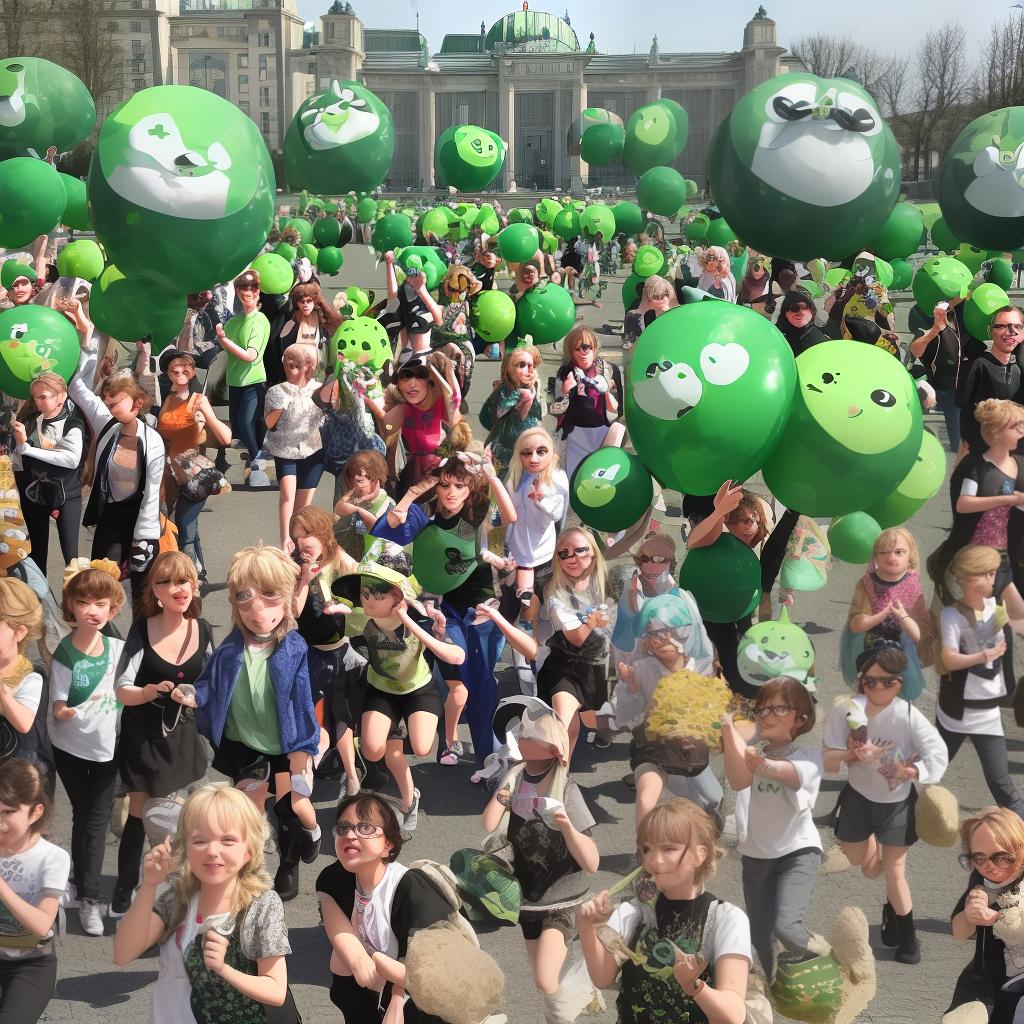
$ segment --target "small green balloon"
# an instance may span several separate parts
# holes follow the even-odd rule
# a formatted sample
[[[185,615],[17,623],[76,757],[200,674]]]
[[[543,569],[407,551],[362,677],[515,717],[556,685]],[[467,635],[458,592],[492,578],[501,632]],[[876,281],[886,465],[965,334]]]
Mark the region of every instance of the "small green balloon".
[[[653,501],[653,483],[650,473],[636,455],[622,448],[612,446],[599,449],[584,458],[579,464],[570,482],[570,505],[584,524],[594,529],[610,533],[628,529],[641,519]]]
[[[637,199],[640,206],[656,214],[667,217],[674,215],[686,199],[686,188],[684,178],[672,167],[656,166],[647,171],[640,177],[637,187]]]
[[[706,214],[698,213],[694,217],[684,228],[684,234],[688,242],[693,243],[699,242],[706,239],[710,225],[710,219]]]
[[[292,230],[299,236],[300,244],[305,244],[311,242],[313,237],[313,224],[304,218],[292,218],[283,225],[282,230]]]
[[[514,331],[516,319],[516,305],[509,295],[497,290],[486,290],[479,293],[471,302],[471,321],[479,337],[489,343],[504,341]]]
[[[632,202],[624,201],[615,205],[612,209],[615,220],[616,231],[631,236],[639,234],[643,226],[643,215],[639,206]]]
[[[441,239],[447,235],[453,218],[451,211],[444,207],[436,207],[425,212],[419,219],[419,233],[425,237],[432,235]]]
[[[290,263],[296,259],[298,255],[298,251],[296,247],[289,243],[283,242],[279,242],[272,251],[287,262]]]
[[[341,223],[333,217],[326,216],[317,220],[312,226],[312,237],[318,247],[336,246],[341,236]]]
[[[523,263],[534,257],[540,248],[541,238],[536,228],[527,224],[519,223],[510,225],[502,230],[497,236],[497,246],[500,256],[509,263]]]
[[[921,447],[917,458],[908,473],[891,494],[879,502],[863,510],[879,523],[882,530],[905,523],[931,498],[936,494],[943,484],[946,467],[946,453],[938,439],[926,429],[922,435]]]
[[[703,619],[718,623],[735,622],[750,614],[760,601],[761,593],[760,563],[751,549],[736,537],[725,531],[712,545],[688,549],[680,571],[679,585],[693,595]]]
[[[579,235],[581,230],[579,213],[573,207],[567,207],[557,214],[554,220],[552,229],[557,236],[564,240],[569,240]]]
[[[284,294],[291,290],[294,280],[294,274],[290,263],[277,253],[264,253],[252,261],[251,268],[259,274],[261,291],[275,295]]]
[[[688,131],[688,120],[685,110],[673,101],[660,99],[644,105],[635,110],[627,122],[622,156],[624,165],[634,173],[641,176],[653,168],[671,163],[679,156],[686,144]],[[641,200],[641,205],[652,208]]]
[[[41,372],[50,371],[58,373],[65,382],[69,382],[77,368],[80,352],[77,333],[66,317],[49,307],[33,304],[25,304],[0,312],[0,391],[16,399],[28,399],[31,381]]]
[[[903,291],[910,287],[913,275],[913,270],[910,264],[904,259],[899,258],[895,258],[890,262],[894,273],[892,284],[888,287],[890,291]]]
[[[16,249],[28,246],[40,235],[48,233],[60,222],[66,203],[66,194],[59,173],[45,161],[24,157],[14,157],[0,162],[0,248]]]
[[[303,243],[299,249],[299,255],[303,256],[309,260],[313,266],[317,266],[318,251],[317,247],[310,243]]]
[[[397,264],[407,274],[414,269],[423,272],[428,290],[433,291],[438,287],[448,268],[433,246],[406,246],[397,255]]]
[[[319,250],[316,265],[319,272],[330,276],[338,273],[343,265],[344,261],[344,257],[341,249],[335,246],[326,246]]]
[[[869,251],[880,258],[889,261],[895,258],[906,258],[917,251],[924,228],[923,218],[919,208],[910,203],[900,202],[895,205],[873,242],[868,247]]]
[[[519,207],[511,210],[508,214],[508,219],[510,224],[520,223],[533,224],[535,219],[532,211],[526,208]]]
[[[99,276],[90,293],[90,316],[99,330],[123,342],[131,342],[152,335],[155,341],[166,341],[164,334],[171,323],[175,334],[180,330],[185,318],[186,306],[184,297],[153,291],[136,280],[128,278],[114,265],[108,265]]]
[[[874,518],[862,511],[855,511],[834,519],[827,532],[830,548],[833,555],[843,561],[853,564],[865,564],[872,558],[874,544],[882,528]]]
[[[554,223],[555,217],[562,211],[562,205],[552,198],[543,198],[536,204],[534,209],[538,222],[551,229]]]
[[[541,230],[541,248],[544,253],[549,254],[554,254],[558,248],[558,239],[554,234],[545,230]]]
[[[688,199],[694,198],[698,195],[700,190],[697,182],[691,179],[685,179],[686,190]]]
[[[1010,304],[1009,298],[1004,290],[994,283],[985,283],[975,288],[964,304],[964,319],[965,325],[972,336],[980,340],[987,340],[989,336],[989,327],[993,316],[996,311]]]
[[[412,225],[409,218],[403,214],[397,213],[392,213],[386,215],[376,222],[372,235],[372,246],[377,253],[382,254],[388,251],[409,246],[413,243]]]
[[[666,265],[666,259],[661,250],[652,245],[642,245],[636,250],[633,263],[633,274],[640,278],[645,279],[654,275],[662,273]]]
[[[850,270],[842,267],[837,267],[828,269],[824,276],[824,283],[833,289],[840,287],[850,278],[851,274]]]
[[[348,302],[351,306],[356,317],[362,316],[369,307],[373,301],[371,293],[369,293],[355,285],[351,285],[345,288],[345,293]]]
[[[587,129],[581,140],[580,155],[582,161],[592,166],[604,166],[622,157],[625,140],[625,128],[620,124],[609,123],[600,125],[594,125]]]
[[[521,338],[527,334],[531,335],[535,345],[551,344],[560,341],[575,324],[576,310],[572,296],[563,286],[547,282],[534,287],[521,296],[516,306],[516,334]]]
[[[1004,258],[997,258],[992,260],[987,277],[988,282],[996,285],[1005,290],[1011,289],[1013,282],[1013,270],[1011,262]]]
[[[342,322],[332,337],[329,352],[329,365],[333,367],[339,358],[368,368],[379,373],[392,357],[392,350],[387,331],[380,322],[372,318],[359,314]]]
[[[930,233],[932,243],[939,251],[951,253],[958,249],[961,243],[950,230],[944,218],[940,217],[933,223]]]
[[[947,256],[931,257],[920,265],[913,278],[912,287],[917,307],[930,318],[936,304],[941,301],[947,301],[955,297],[965,298],[969,292],[973,277],[972,272],[956,258]]]
[[[962,263],[969,269],[972,274],[976,274],[987,257],[987,251],[976,247],[968,243],[962,243],[954,255]]]
[[[79,278],[91,282],[100,276],[104,267],[104,259],[102,251],[97,243],[90,239],[80,239],[70,243],[58,254],[57,261],[58,272],[62,277]]]
[[[376,216],[378,204],[375,200],[369,197],[364,197],[358,201],[356,208],[356,216],[357,222],[363,224],[372,222]]]
[[[83,231],[91,230],[91,221],[88,206],[86,182],[60,172],[60,178],[65,191],[66,202],[64,212],[61,219],[62,223],[71,229]]]
[[[645,284],[645,278],[640,276],[634,272],[624,281],[621,290],[621,296],[624,310],[630,310],[639,299]]]
[[[586,207],[580,215],[580,227],[586,237],[595,238],[600,235],[603,242],[610,242],[615,233],[616,225],[614,213],[610,207],[601,203],[592,203]]]
[[[706,241],[712,245],[724,247],[737,240],[736,234],[726,220],[722,217],[710,219],[706,237]]]

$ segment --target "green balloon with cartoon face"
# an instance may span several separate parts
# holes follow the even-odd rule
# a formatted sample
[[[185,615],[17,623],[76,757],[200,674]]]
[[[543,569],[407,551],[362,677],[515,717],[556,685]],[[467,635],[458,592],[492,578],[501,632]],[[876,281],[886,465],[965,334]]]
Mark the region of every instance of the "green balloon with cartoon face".
[[[973,276],[970,270],[956,258],[948,256],[937,256],[929,259],[920,265],[913,278],[912,289],[917,306],[927,317],[931,317],[936,304],[941,301],[947,301],[955,297],[964,299],[970,291]]]
[[[610,242],[616,230],[615,215],[610,207],[601,203],[592,203],[585,208],[579,216],[581,229],[586,236],[594,238],[600,234],[604,243]]]
[[[42,159],[51,146],[63,153],[90,136],[95,126],[96,116],[95,105],[86,85],[72,73],[59,65],[40,57],[18,57],[0,59],[0,157],[16,155],[34,155]]]
[[[637,248],[633,262],[633,274],[644,279],[657,274],[661,274],[666,266],[666,258],[660,249],[652,245],[644,245]]]
[[[304,188],[323,194],[371,191],[382,183],[389,172],[394,150],[394,128],[389,108],[361,82],[334,80],[327,92],[308,97],[300,106],[289,126],[284,143],[284,166],[289,185],[294,189]]]
[[[811,692],[815,692],[816,686],[812,671],[815,661],[815,649],[806,631],[790,621],[787,608],[783,607],[778,621],[769,620],[750,627],[741,638],[737,654],[737,668],[742,679],[750,685],[759,687],[781,676],[797,679]]]
[[[34,304],[25,304],[0,312],[0,392],[16,399],[28,399],[31,381],[40,373],[46,371],[55,372],[67,382],[76,371],[80,352],[77,333],[65,316],[47,307]]]
[[[681,154],[686,144],[688,132],[688,119],[685,109],[672,100],[660,99],[644,105],[635,110],[626,124],[624,145],[622,155],[625,166],[639,177],[654,167],[670,164]]]
[[[254,122],[230,102],[204,89],[168,84],[142,90],[117,107],[103,123],[90,165],[88,192],[97,238],[112,260],[148,286],[174,293],[196,292],[232,278],[248,266],[265,241],[274,219],[275,178],[268,150]]]
[[[635,449],[653,475],[664,484],[689,494],[713,494],[725,479],[747,480],[762,464],[782,434],[792,407],[797,374],[792,353],[784,337],[772,323],[748,308],[713,300],[679,306],[657,317],[638,339],[631,363],[625,393],[626,420]]]
[[[653,501],[653,483],[650,474],[638,456],[620,447],[606,447],[593,452],[581,461],[570,482],[570,505],[585,525],[603,532],[615,532],[629,528],[641,519]]]
[[[939,171],[939,202],[946,225],[954,236],[981,248],[1010,251],[1024,246],[1024,105],[989,111],[970,122],[958,135],[944,157]]]
[[[507,146],[498,134],[475,125],[453,125],[444,131],[435,144],[434,161],[435,179],[439,187],[452,187],[465,192],[479,191],[488,187],[500,173],[506,158]]]
[[[845,79],[825,79],[806,73],[790,73],[767,80],[746,94],[717,129],[708,152],[708,177],[715,200],[731,226],[745,243],[765,254],[803,260],[815,257],[837,260],[866,247],[881,230],[900,195],[901,167],[898,145],[872,97],[858,83]]]
[[[343,322],[332,335],[329,352],[329,366],[333,367],[339,358],[368,368],[378,374],[392,356],[391,344],[386,329],[375,319],[359,315]]]
[[[795,360],[799,379],[791,417],[776,446],[762,467],[765,483],[780,502],[809,516],[836,516],[868,507],[888,495],[907,474],[920,450],[922,430],[921,409],[913,379],[899,361],[880,348],[835,339],[812,347]]]

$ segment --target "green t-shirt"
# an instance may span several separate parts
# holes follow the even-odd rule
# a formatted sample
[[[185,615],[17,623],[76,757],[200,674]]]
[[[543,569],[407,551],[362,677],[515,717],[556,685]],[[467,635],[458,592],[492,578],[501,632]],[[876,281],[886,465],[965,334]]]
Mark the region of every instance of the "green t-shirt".
[[[264,754],[273,755],[283,753],[275,691],[268,670],[268,662],[272,647],[258,649],[245,648],[242,668],[231,697],[225,729],[226,736]]]
[[[364,632],[368,659],[367,680],[372,686],[384,692],[401,695],[412,692],[431,682],[431,670],[424,657],[424,644],[409,630],[401,624],[394,633],[390,633],[368,618]]]
[[[231,318],[224,327],[225,335],[242,349],[255,349],[258,353],[257,359],[250,363],[229,354],[226,375],[227,385],[238,387],[267,381],[263,361],[263,354],[269,340],[270,332],[270,322],[264,314],[257,310],[250,314],[239,314]]]

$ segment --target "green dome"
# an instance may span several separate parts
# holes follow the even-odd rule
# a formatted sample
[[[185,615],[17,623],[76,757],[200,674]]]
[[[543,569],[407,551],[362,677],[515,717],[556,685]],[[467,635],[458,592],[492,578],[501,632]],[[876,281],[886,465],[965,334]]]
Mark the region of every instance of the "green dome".
[[[485,49],[490,52],[499,44],[504,44],[510,51],[529,52],[578,52],[579,44],[575,32],[561,17],[543,12],[524,10],[506,15],[492,26],[486,36]]]

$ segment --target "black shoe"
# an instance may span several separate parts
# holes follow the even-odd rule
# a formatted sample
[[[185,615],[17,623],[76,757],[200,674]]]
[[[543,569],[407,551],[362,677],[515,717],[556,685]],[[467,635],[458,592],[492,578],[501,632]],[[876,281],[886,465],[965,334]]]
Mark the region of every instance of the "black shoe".
[[[281,822],[278,826],[278,841],[280,857],[280,863],[274,879],[274,888],[284,902],[292,900],[298,895],[300,848],[300,834],[302,828],[297,820]]]
[[[897,947],[900,943],[900,933],[896,915],[890,903],[886,901],[883,906],[882,911],[881,934],[881,941],[886,947],[893,948]]]
[[[118,883],[115,887],[108,909],[108,916],[112,919],[118,919],[124,916],[130,907],[133,895],[133,888],[123,886]]]
[[[300,828],[299,841],[300,858],[303,863],[310,864],[314,862],[319,855],[321,848],[322,832],[315,840],[309,831],[304,827]]]
[[[918,964],[921,958],[919,946],[913,919],[912,911],[902,916],[895,916],[899,931],[899,944],[895,956],[897,962],[910,965]]]
[[[327,781],[335,780],[340,778],[344,770],[339,753],[336,748],[332,748],[324,756],[318,765],[314,767],[314,775],[319,779]]]

